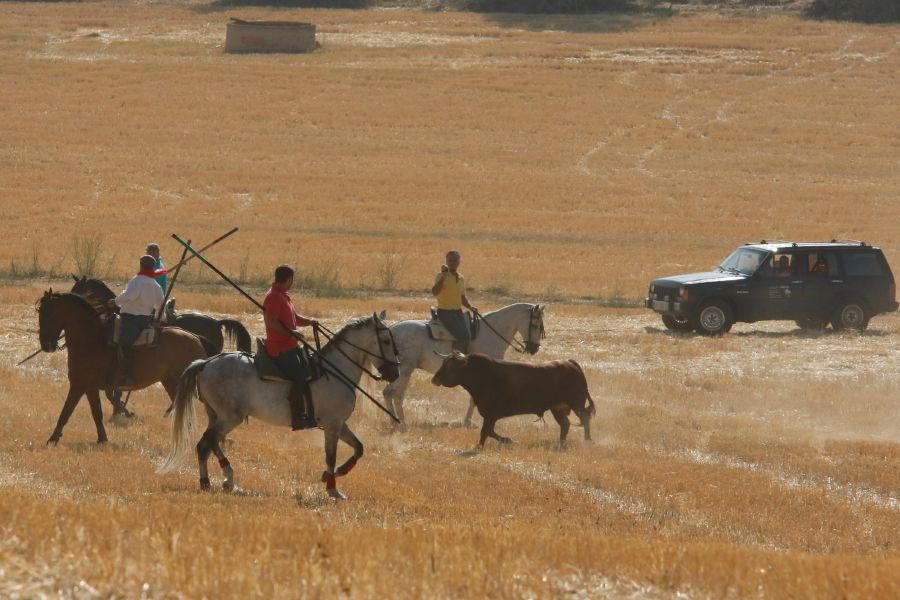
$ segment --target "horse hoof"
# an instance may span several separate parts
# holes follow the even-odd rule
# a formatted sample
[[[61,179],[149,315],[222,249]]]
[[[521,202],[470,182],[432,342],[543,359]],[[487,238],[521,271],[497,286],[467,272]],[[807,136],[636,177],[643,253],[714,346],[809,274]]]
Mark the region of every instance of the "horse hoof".
[[[200,481],[200,487],[201,491],[209,491],[211,488],[210,480],[207,478],[201,478]]]
[[[98,446],[102,446],[106,444],[108,441],[108,439],[106,438],[102,438],[97,441]]]
[[[512,439],[507,437],[500,437],[499,442],[502,444],[510,444],[512,443]]]
[[[469,420],[465,420],[467,421],[463,421],[462,426],[463,428],[468,429],[474,429],[478,427],[471,421]]]
[[[346,500],[348,497],[336,489],[328,489],[327,492],[328,496],[336,500]]]
[[[228,493],[236,492],[235,491],[236,489],[233,483],[234,482],[229,482],[225,481],[227,482],[223,482],[223,490]]]
[[[51,437],[52,438],[48,439],[45,445],[56,447],[59,441],[59,438],[55,438]]]

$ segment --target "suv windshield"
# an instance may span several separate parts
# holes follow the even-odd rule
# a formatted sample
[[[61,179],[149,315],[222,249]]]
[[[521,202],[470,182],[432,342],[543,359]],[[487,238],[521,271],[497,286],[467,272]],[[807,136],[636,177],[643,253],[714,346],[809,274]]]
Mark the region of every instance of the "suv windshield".
[[[728,256],[716,269],[720,271],[749,276],[755,273],[768,254],[763,251],[746,248],[740,248]]]

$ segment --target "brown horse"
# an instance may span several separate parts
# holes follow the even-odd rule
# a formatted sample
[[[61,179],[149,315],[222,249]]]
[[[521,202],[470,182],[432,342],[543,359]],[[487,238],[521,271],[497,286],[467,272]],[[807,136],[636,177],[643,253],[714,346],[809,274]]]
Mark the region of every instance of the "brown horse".
[[[106,442],[107,438],[103,423],[99,391],[113,389],[117,354],[117,349],[109,344],[106,326],[89,303],[79,295],[68,293],[55,293],[49,290],[38,302],[40,344],[43,351],[50,352],[57,350],[59,337],[64,331],[68,350],[68,366],[69,392],[55,428],[47,443],[56,444],[62,434],[62,430],[83,395],[87,395],[98,436],[98,443]],[[164,328],[159,333],[155,346],[135,348],[131,351],[135,384],[132,389],[141,389],[160,381],[170,397],[174,400],[178,381],[183,371],[192,361],[205,358],[214,351],[202,338],[177,328]]]

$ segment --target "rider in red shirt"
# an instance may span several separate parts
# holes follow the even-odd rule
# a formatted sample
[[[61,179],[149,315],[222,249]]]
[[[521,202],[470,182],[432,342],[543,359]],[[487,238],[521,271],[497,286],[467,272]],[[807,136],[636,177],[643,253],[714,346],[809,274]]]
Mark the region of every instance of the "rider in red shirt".
[[[297,314],[288,293],[293,284],[294,271],[289,265],[281,265],[275,269],[275,279],[263,302],[266,333],[266,352],[287,378],[291,379],[293,383],[289,396],[293,430],[317,427],[309,384],[307,380],[310,370],[304,355],[299,348],[299,341],[303,339],[302,334],[297,330],[297,326],[314,326],[319,323],[314,319]]]

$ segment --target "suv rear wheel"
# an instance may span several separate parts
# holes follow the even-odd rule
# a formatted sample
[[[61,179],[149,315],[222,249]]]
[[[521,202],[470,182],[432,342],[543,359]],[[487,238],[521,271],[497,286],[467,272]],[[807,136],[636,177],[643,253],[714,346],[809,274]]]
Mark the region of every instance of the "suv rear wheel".
[[[689,319],[680,319],[671,315],[662,315],[662,321],[665,327],[669,330],[677,332],[690,332],[692,329]]]
[[[691,324],[693,328],[699,333],[706,335],[717,335],[729,332],[734,322],[732,311],[728,304],[720,300],[710,300],[703,303],[696,312]]]
[[[834,329],[836,330],[852,329],[860,331],[864,331],[867,327],[870,319],[870,315],[865,304],[860,299],[850,299],[841,303],[832,318],[831,322]]]

